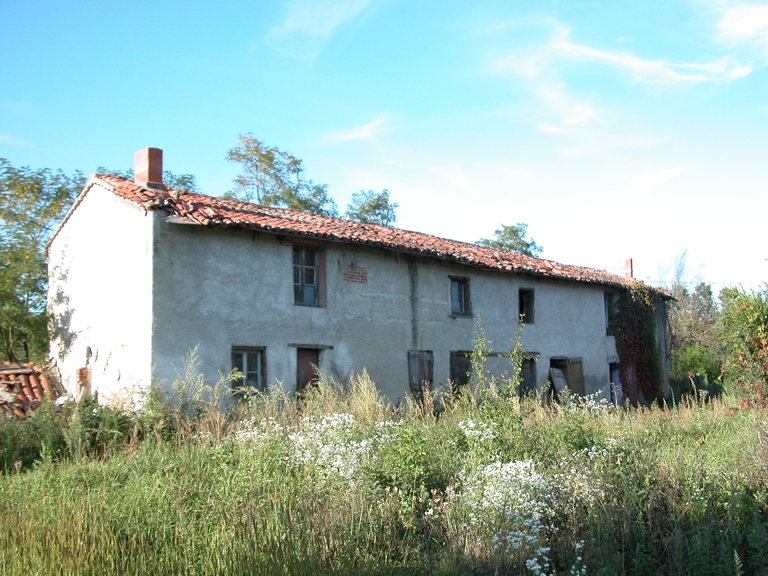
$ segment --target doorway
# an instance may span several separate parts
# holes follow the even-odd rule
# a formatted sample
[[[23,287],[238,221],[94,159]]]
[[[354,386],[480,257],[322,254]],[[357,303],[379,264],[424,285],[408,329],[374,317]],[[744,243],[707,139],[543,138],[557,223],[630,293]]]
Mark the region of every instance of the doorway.
[[[317,377],[316,372],[319,365],[319,356],[320,350],[307,348],[297,348],[297,383],[296,390],[298,394],[302,393],[310,386],[314,385],[317,381]]]

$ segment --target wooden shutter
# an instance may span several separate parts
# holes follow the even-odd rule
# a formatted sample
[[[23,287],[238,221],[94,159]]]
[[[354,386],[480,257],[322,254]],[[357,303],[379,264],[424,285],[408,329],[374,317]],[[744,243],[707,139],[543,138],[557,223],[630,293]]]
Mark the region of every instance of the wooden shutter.
[[[575,358],[573,359],[569,359],[567,365],[567,377],[568,385],[572,393],[573,394],[583,396],[585,395],[585,384],[583,372],[582,358]]]

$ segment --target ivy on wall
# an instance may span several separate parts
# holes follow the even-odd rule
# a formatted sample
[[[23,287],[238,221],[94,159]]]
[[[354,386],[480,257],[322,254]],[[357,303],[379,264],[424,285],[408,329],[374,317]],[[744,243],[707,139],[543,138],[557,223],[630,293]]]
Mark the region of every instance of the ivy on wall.
[[[620,376],[623,392],[633,405],[645,404],[661,396],[662,379],[660,362],[656,342],[656,307],[659,297],[651,287],[637,283],[621,293],[616,304],[614,332],[616,339],[616,346],[620,361]]]

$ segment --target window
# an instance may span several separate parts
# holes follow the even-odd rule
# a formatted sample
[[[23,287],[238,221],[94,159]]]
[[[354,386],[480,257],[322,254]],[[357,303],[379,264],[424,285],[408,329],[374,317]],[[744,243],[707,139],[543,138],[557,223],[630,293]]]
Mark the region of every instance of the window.
[[[536,374],[536,362],[535,358],[529,357],[523,359],[521,366],[521,374],[519,390],[519,393],[522,397],[537,391]]]
[[[411,393],[418,398],[422,398],[424,390],[431,391],[433,379],[433,366],[434,358],[433,351],[408,351],[408,358],[409,382]]]
[[[519,289],[519,318],[521,323],[530,324],[534,324],[534,290],[528,289]]]
[[[471,314],[469,295],[469,280],[466,278],[450,277],[451,303],[451,315],[458,316],[470,316]]]
[[[455,393],[463,386],[467,384],[470,380],[472,370],[470,356],[470,352],[450,352],[450,379],[452,384],[451,391]]]
[[[581,357],[572,358],[554,357],[550,359],[549,381],[550,385],[550,392],[556,401],[560,401],[560,394],[565,388],[569,389],[572,395],[585,396],[585,382],[583,372],[583,365]]]
[[[614,333],[618,300],[618,294],[614,292],[604,292],[604,304],[605,312],[606,334],[609,335],[613,335]]]
[[[311,248],[299,246],[293,246],[293,253],[294,302],[298,305],[313,306],[319,306],[319,265],[318,250]]]
[[[232,367],[235,368],[243,374],[243,378],[234,383],[235,386],[247,388],[252,388],[260,391],[264,391],[265,375],[264,348],[258,347],[233,347],[232,352]]]

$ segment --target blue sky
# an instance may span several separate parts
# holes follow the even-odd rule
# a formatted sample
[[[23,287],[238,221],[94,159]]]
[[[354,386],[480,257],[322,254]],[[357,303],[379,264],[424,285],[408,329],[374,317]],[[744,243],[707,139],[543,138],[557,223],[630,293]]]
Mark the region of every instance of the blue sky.
[[[768,189],[768,4],[723,1],[561,2],[362,0],[290,0],[286,2],[61,2],[0,0],[0,155],[15,164],[92,172],[99,166],[130,168],[134,151],[147,146],[163,148],[166,169],[196,175],[204,193],[218,195],[228,191],[239,168],[224,158],[245,132],[304,160],[307,176],[326,184],[342,211],[354,191],[389,189],[399,208],[397,226],[466,241],[491,236],[500,223],[527,222],[529,235],[544,247],[543,258],[623,272],[624,258],[633,257],[636,277],[654,282],[667,277],[675,256],[687,250],[690,280],[758,288],[768,279],[766,220]]]

